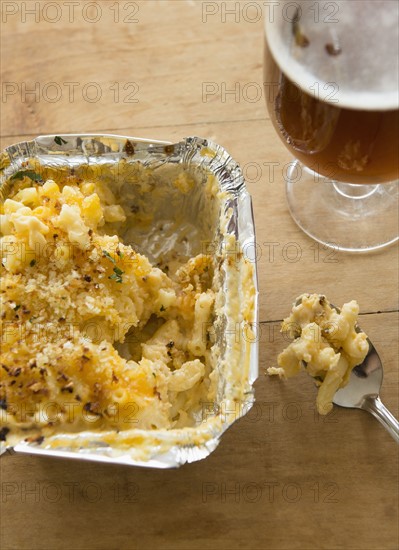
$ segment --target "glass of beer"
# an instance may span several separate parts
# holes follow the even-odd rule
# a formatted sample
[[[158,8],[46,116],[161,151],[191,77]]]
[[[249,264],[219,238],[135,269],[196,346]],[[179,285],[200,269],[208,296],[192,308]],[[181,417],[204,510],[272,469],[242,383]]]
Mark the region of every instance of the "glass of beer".
[[[351,252],[372,251],[398,241],[399,116],[398,21],[398,2],[394,0],[294,0],[271,3],[265,19],[265,45],[264,88],[271,120],[282,141],[296,158],[284,171],[289,209],[295,221],[310,237],[323,244]]]

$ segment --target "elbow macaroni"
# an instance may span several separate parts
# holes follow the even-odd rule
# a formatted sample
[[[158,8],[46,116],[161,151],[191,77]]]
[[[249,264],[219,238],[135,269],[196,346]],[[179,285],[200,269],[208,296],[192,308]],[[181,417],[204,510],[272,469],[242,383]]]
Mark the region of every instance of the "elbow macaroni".
[[[278,367],[272,367],[267,370],[270,375],[278,375],[284,379],[297,375],[303,365],[306,369],[307,373],[314,378],[319,389],[316,403],[319,414],[326,414],[331,411],[333,397],[337,390],[347,384],[352,369],[363,362],[369,350],[366,333],[356,330],[359,307],[356,301],[352,301],[343,305],[340,314],[331,306],[324,296],[304,294],[297,299],[294,305],[290,316],[283,321],[281,330],[295,340],[278,356]]]
[[[208,334],[214,316],[213,261],[211,256],[199,255],[180,266],[174,274],[162,271],[121,238],[132,215],[123,205],[117,204],[111,186],[93,177],[88,181],[62,174],[59,178],[49,179],[42,185],[26,177],[14,185],[10,198],[4,202],[1,213],[1,252],[2,258],[1,309],[2,366],[0,394],[3,434],[24,429],[28,434],[49,435],[59,430],[74,432],[89,429],[170,428],[195,425],[193,413],[203,402],[214,399],[209,378],[213,369]],[[193,182],[182,173],[173,184],[185,194],[191,189]],[[50,403],[55,411],[50,414]]]

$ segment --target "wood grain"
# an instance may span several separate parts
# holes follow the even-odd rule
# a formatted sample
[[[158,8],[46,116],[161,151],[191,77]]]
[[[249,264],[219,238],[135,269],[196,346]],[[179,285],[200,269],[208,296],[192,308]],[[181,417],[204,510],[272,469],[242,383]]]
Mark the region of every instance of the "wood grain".
[[[97,2],[102,14],[97,22],[89,23],[96,15],[84,0],[79,3],[71,21],[64,2],[40,2],[39,22],[27,14],[23,22],[22,2],[2,2],[1,54],[2,76],[2,98],[1,147],[45,133],[104,132],[176,141],[188,135],[202,135],[223,144],[243,168],[254,203],[257,233],[260,292],[260,375],[256,385],[256,406],[228,430],[216,451],[205,460],[169,472],[15,455],[2,457],[0,464],[2,497],[1,544],[5,550],[90,549],[137,549],[184,550],[205,549],[292,550],[393,550],[398,547],[398,447],[377,422],[363,411],[336,409],[330,417],[321,418],[314,411],[315,388],[305,375],[284,383],[264,375],[285,343],[279,333],[279,322],[288,312],[295,297],[305,291],[323,292],[337,304],[356,297],[361,306],[361,323],[374,342],[384,362],[385,375],[380,397],[397,417],[398,413],[398,251],[394,246],[377,254],[357,256],[323,250],[305,236],[290,218],[285,201],[284,170],[291,157],[275,135],[264,106],[264,98],[252,96],[262,83],[262,23],[255,15],[264,9],[264,2],[205,2],[195,1]],[[58,22],[44,21],[57,14],[49,4],[58,4],[62,16]],[[77,82],[71,102],[65,82]],[[101,98],[93,103],[90,94],[100,88]],[[135,87],[122,88],[129,83],[137,83],[138,92],[128,100]],[[63,93],[58,101],[50,101],[58,89]],[[128,16],[139,19],[137,23],[122,22]],[[37,96],[23,92],[37,87]],[[14,16],[4,11],[18,9]],[[30,9],[36,2],[24,2]]]

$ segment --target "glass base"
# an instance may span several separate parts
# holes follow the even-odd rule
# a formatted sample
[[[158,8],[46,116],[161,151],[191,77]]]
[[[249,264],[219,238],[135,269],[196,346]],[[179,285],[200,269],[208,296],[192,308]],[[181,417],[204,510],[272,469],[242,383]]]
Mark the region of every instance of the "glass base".
[[[298,161],[294,161],[287,173],[286,189],[289,208],[293,219],[302,230],[313,239],[336,250],[351,252],[368,252],[380,249],[396,242],[399,238],[399,182],[395,182],[372,185],[362,185],[336,182],[323,177],[310,170]]]

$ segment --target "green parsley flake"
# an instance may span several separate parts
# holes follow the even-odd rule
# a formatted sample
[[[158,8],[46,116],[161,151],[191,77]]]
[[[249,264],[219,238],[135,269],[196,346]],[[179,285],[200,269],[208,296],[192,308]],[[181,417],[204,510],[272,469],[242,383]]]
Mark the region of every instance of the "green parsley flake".
[[[109,279],[114,280],[118,283],[123,283],[122,276],[124,273],[121,269],[116,266],[113,270],[114,272],[110,277],[109,275]]]
[[[11,176],[10,180],[23,180],[25,176],[29,178],[33,181],[37,183],[43,183],[42,177],[38,174],[36,172],[27,170],[25,171],[21,170],[16,173],[12,176]]]

